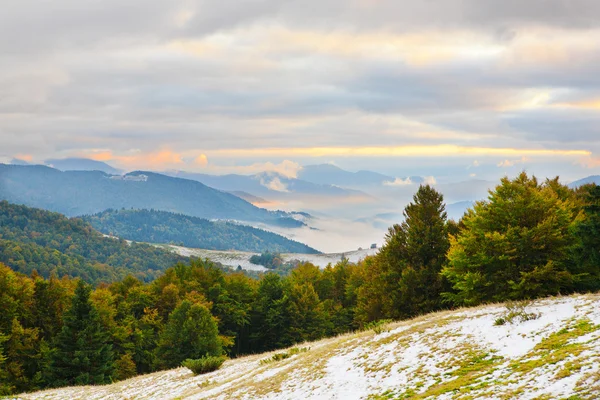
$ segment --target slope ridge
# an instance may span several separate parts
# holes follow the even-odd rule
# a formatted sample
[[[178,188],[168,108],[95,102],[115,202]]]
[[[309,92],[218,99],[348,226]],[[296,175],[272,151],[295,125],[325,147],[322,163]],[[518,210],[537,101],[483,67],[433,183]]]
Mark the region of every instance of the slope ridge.
[[[495,321],[507,311],[501,304],[429,314],[412,320],[388,324],[380,333],[365,331],[300,345],[311,349],[278,362],[261,362],[274,354],[270,353],[228,360],[220,370],[209,374],[196,376],[184,368],[160,372],[101,387],[81,387],[60,389],[23,395],[24,399],[56,399],[61,398],[112,399],[135,398],[161,399],[172,398],[207,399],[360,399],[417,398],[442,399],[481,398],[567,398],[592,399],[600,390],[600,294],[541,299],[527,306],[527,311],[539,317],[515,324],[495,325]]]

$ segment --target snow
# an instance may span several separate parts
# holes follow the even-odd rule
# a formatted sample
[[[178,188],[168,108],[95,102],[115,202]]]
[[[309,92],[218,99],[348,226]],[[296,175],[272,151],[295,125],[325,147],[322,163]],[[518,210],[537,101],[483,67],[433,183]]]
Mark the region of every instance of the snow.
[[[260,363],[262,359],[271,357],[273,353],[252,356],[227,361],[220,370],[196,377],[184,368],[160,372],[101,387],[67,388],[21,395],[22,399],[126,399],[171,399],[178,398],[201,399],[340,399],[357,400],[387,393],[393,398],[409,393],[425,394],[429,390],[456,383],[473,398],[517,398],[521,399],[548,398],[565,398],[579,393],[584,398],[593,398],[597,392],[584,392],[600,387],[600,326],[567,340],[569,344],[581,344],[580,351],[568,353],[562,358],[527,369],[516,370],[510,365],[522,365],[532,360],[544,360],[535,346],[553,334],[584,319],[600,324],[600,294],[544,299],[527,306],[526,311],[539,313],[539,319],[496,326],[494,320],[508,311],[504,306],[496,305],[427,315],[414,320],[388,324],[388,332],[376,334],[372,331],[359,332],[298,346],[311,348],[307,351],[278,362]],[[468,365],[474,354],[494,363],[490,368],[461,381],[460,365]],[[457,392],[441,390],[427,399],[456,399]],[[568,373],[558,374],[575,361],[579,365]]]
[[[236,268],[240,266],[244,269],[258,271],[266,271],[267,269],[261,265],[252,264],[250,261],[251,256],[259,253],[236,251],[221,251],[200,249],[171,245],[166,245],[178,254],[187,257],[196,257],[204,259],[208,259],[214,262],[218,262],[226,266]],[[341,253],[315,254],[283,253],[281,255],[284,262],[289,262],[295,260],[303,262],[309,262],[324,269],[328,264],[334,265],[341,260],[343,256],[353,263],[363,259],[367,256],[373,255],[377,253],[379,249],[364,249]]]

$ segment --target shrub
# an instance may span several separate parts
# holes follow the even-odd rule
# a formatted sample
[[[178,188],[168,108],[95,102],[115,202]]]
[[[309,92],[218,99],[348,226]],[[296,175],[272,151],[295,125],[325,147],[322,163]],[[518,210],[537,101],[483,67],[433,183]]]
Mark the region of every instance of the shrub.
[[[392,320],[390,319],[382,319],[377,321],[373,321],[365,325],[365,330],[370,330],[372,329],[375,333],[376,334],[380,334],[389,330],[387,326],[388,324],[392,322]]]
[[[182,366],[187,368],[191,370],[195,375],[203,374],[217,370],[220,368],[227,358],[224,356],[206,356],[199,359],[188,359],[183,362]]]
[[[264,359],[259,362],[262,364],[268,364],[268,363],[281,361],[285,359],[289,358],[294,355],[304,352],[306,352],[311,349],[308,347],[301,348],[295,347],[283,353],[277,353],[270,357],[271,358]]]

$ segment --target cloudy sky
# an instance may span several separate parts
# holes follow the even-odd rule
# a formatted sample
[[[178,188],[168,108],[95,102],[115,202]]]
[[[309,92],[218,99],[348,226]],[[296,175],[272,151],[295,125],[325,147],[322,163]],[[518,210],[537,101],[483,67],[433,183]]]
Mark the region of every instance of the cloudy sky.
[[[80,156],[106,161],[126,169],[174,169],[224,173],[251,173],[266,169],[282,170],[291,175],[301,165],[330,162],[350,170],[369,169],[400,176],[417,174],[441,179],[492,178],[526,169],[540,175],[560,175],[569,180],[600,173],[600,2],[596,0],[318,0],[190,1],[116,0],[5,0],[0,18],[0,157],[39,162],[49,158]]]

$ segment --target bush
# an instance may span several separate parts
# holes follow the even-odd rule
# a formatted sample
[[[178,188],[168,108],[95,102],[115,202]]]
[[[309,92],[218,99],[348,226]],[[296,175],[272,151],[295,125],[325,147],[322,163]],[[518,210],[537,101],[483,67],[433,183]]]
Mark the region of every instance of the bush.
[[[506,312],[495,320],[494,325],[498,326],[500,325],[504,325],[507,323],[513,324],[514,322],[519,323],[537,319],[541,316],[541,313],[535,313],[527,312],[526,309],[532,302],[528,300],[521,301],[513,301],[507,302],[506,307]]]
[[[182,366],[187,368],[191,370],[195,375],[203,374],[217,370],[218,370],[228,357],[222,356],[206,356],[199,359],[188,359],[183,362]]]
[[[380,334],[389,330],[387,325],[393,321],[390,319],[381,319],[383,320],[373,321],[365,325],[365,330],[370,330],[372,329],[375,333],[376,334]]]

